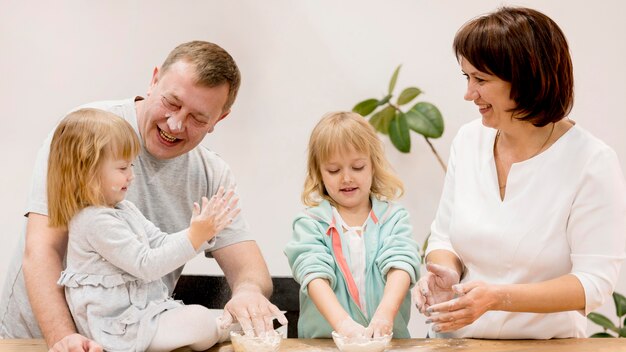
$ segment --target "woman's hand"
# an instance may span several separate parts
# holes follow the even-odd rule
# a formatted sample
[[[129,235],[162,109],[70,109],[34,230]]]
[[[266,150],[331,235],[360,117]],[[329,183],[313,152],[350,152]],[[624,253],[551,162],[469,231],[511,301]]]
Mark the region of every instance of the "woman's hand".
[[[428,308],[433,305],[448,301],[454,298],[455,294],[452,289],[452,286],[458,284],[460,279],[459,275],[456,271],[441,265],[435,264],[427,264],[426,268],[428,272],[422,277],[418,281],[413,291],[413,299],[415,300],[417,309],[423,314],[429,317]]]
[[[486,312],[493,309],[500,300],[497,293],[496,286],[477,281],[467,283],[454,285],[452,291],[459,296],[446,302],[436,304],[429,307],[426,311],[430,314],[425,323],[435,323],[432,327],[433,331],[438,332],[448,332],[457,330],[472,323]]]

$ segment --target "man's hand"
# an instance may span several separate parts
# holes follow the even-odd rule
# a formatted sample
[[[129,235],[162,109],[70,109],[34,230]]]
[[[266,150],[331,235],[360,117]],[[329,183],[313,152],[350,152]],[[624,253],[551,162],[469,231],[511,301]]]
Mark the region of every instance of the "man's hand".
[[[251,334],[258,336],[263,336],[267,332],[273,331],[273,319],[276,318],[283,325],[287,324],[287,320],[283,313],[273,304],[254,286],[250,285],[243,287],[239,287],[231,299],[224,307],[224,315],[222,318],[222,328],[225,328],[235,321],[239,322],[246,335]]]
[[[103,350],[102,346],[93,341],[88,339],[80,334],[75,333],[65,337],[56,343],[50,348],[49,352],[102,352]]]

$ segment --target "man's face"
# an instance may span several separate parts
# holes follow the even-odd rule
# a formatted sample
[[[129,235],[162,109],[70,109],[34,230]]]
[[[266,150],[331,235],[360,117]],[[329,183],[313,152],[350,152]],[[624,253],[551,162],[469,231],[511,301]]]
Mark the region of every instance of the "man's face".
[[[225,84],[215,87],[205,87],[195,83],[196,74],[193,66],[183,61],[178,61],[172,65],[164,72],[155,69],[147,97],[138,108],[138,126],[147,151],[153,156],[159,159],[168,159],[177,157],[188,152],[200,144],[206,134],[212,132],[216,124],[230,112],[222,110],[228,98],[229,86]]]

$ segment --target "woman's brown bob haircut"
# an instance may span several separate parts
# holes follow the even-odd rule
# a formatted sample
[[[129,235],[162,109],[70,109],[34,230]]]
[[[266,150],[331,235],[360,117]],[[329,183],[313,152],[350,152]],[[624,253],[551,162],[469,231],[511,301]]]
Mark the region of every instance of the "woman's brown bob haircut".
[[[480,71],[494,75],[511,84],[510,98],[518,105],[512,111],[515,118],[529,122],[538,127],[544,126],[549,123],[558,121],[569,114],[573,105],[573,69],[567,41],[563,33],[556,23],[541,12],[527,8],[503,7],[492,13],[473,19],[460,28],[454,39],[453,49],[458,61],[465,59]]]

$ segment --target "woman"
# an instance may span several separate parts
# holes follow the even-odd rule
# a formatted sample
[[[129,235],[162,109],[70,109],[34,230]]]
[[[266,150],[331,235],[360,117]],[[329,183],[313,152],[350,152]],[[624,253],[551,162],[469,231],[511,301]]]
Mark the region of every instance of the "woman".
[[[584,337],[587,314],[601,305],[614,288],[625,253],[626,237],[626,186],[615,152],[567,117],[573,105],[573,71],[567,41],[557,24],[542,13],[531,9],[506,7],[466,23],[455,36],[453,48],[468,83],[465,99],[477,105],[482,118],[461,128],[452,145],[447,175],[439,208],[432,226],[426,260],[428,272],[418,283],[415,294],[418,309],[427,315],[433,333],[449,333],[439,336],[505,339],[530,338],[538,339]]]

